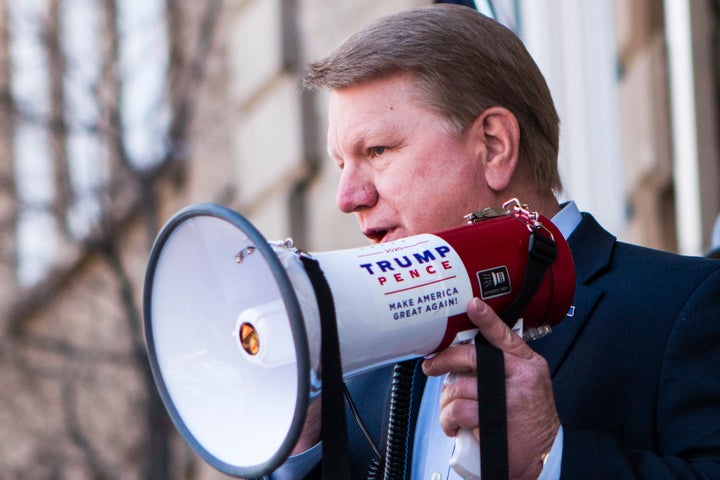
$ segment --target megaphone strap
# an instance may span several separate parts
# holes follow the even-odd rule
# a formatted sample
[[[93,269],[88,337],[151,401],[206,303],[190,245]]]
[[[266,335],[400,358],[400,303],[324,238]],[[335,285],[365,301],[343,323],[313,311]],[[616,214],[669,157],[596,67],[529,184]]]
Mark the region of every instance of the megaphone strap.
[[[541,233],[541,229],[536,229],[531,232],[528,247],[528,261],[522,285],[514,301],[499,315],[509,327],[512,327],[516,322],[530,302],[541,284],[548,267],[554,262],[557,256],[557,245],[553,239]]]
[[[308,255],[300,255],[301,260],[314,289],[319,310],[321,329],[321,374],[322,382],[321,399],[322,403],[321,416],[321,435],[323,442],[322,474],[324,479],[333,480],[351,480],[348,437],[343,394],[343,382],[338,330],[334,303],[329,285],[318,262]]]
[[[477,364],[477,377],[478,405],[480,436],[480,454],[481,478],[497,480],[507,479],[509,474],[505,381],[504,360],[502,351],[491,345],[479,332],[475,338],[475,344]]]
[[[478,408],[480,433],[480,453],[481,479],[507,479],[509,474],[507,423],[504,360],[502,351],[491,345],[479,332],[475,338],[477,370]],[[521,289],[514,301],[499,315],[509,327],[513,326],[527,306],[541,284],[548,267],[554,262],[557,256],[557,245],[552,238],[540,233],[540,229],[536,229],[531,232],[528,250],[528,261]]]

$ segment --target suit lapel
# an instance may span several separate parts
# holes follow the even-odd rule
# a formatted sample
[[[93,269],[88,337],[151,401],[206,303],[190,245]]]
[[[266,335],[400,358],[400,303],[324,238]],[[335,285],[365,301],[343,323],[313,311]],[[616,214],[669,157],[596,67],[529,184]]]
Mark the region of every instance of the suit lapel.
[[[531,342],[529,344],[533,349],[544,357],[548,363],[551,375],[554,376],[573,343],[601,296],[601,292],[596,289],[582,285],[577,285],[572,309],[575,314],[567,316],[559,325],[554,327],[551,334]]]
[[[546,358],[552,376],[557,370],[566,356],[584,325],[602,296],[602,291],[592,286],[593,279],[608,269],[613,249],[616,239],[599,225],[591,215],[583,212],[583,219],[568,240],[569,245],[572,253],[576,271],[576,287],[572,308],[567,317],[558,325],[554,327],[551,334],[529,343],[531,347]]]

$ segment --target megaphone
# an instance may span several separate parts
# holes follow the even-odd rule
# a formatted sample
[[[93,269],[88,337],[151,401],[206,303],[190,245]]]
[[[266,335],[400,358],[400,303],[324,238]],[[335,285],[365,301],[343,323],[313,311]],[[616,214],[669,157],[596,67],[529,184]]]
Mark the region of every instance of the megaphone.
[[[514,200],[500,209],[489,209],[467,216],[469,224],[433,234],[420,234],[395,241],[353,249],[308,253],[295,248],[291,241],[269,242],[238,212],[213,204],[196,204],[179,211],[161,229],[150,252],[144,288],[144,326],[150,364],[160,395],[175,425],[187,443],[209,464],[227,475],[256,478],[273,471],[286,460],[300,436],[309,400],[320,392],[320,311],[314,285],[302,259],[310,258],[318,264],[330,289],[335,310],[344,377],[395,362],[432,354],[448,346],[458,333],[475,328],[466,315],[466,304],[474,295],[483,299],[497,312],[508,310],[521,295],[526,297],[520,312],[526,333],[538,335],[565,317],[574,295],[574,269],[569,248],[555,225]],[[557,246],[557,254],[531,295],[520,292],[529,266],[534,236]]]

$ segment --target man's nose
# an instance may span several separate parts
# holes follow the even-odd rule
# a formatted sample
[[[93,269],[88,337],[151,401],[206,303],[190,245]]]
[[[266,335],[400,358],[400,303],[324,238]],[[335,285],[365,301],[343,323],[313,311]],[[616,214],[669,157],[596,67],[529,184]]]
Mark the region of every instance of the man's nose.
[[[371,207],[375,205],[378,199],[378,193],[374,184],[371,173],[361,167],[353,166],[347,164],[342,171],[337,191],[336,202],[339,210],[345,213],[351,213],[365,207]]]

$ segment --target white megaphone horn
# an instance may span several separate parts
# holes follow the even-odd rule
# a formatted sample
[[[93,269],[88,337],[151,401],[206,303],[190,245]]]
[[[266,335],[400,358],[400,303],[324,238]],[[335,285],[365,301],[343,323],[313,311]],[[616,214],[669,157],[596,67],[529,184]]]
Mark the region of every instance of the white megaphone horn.
[[[574,269],[568,245],[554,225],[513,200],[500,209],[488,209],[473,216],[470,224],[441,232],[411,236],[396,241],[353,249],[308,254],[293,247],[291,242],[269,243],[242,215],[215,204],[197,204],[175,213],[158,235],[149,258],[144,289],[144,325],[150,364],[161,396],[172,419],[182,436],[201,457],[216,469],[233,476],[256,478],[271,472],[286,460],[300,435],[309,401],[320,390],[320,312],[315,289],[302,260],[309,257],[318,263],[330,289],[335,311],[344,377],[401,360],[429,355],[449,345],[458,333],[475,327],[465,315],[467,302],[474,296],[482,298],[500,313],[510,306],[518,295],[527,268],[532,233],[557,244],[557,255],[522,312],[525,330],[536,334],[564,319],[574,295]]]

